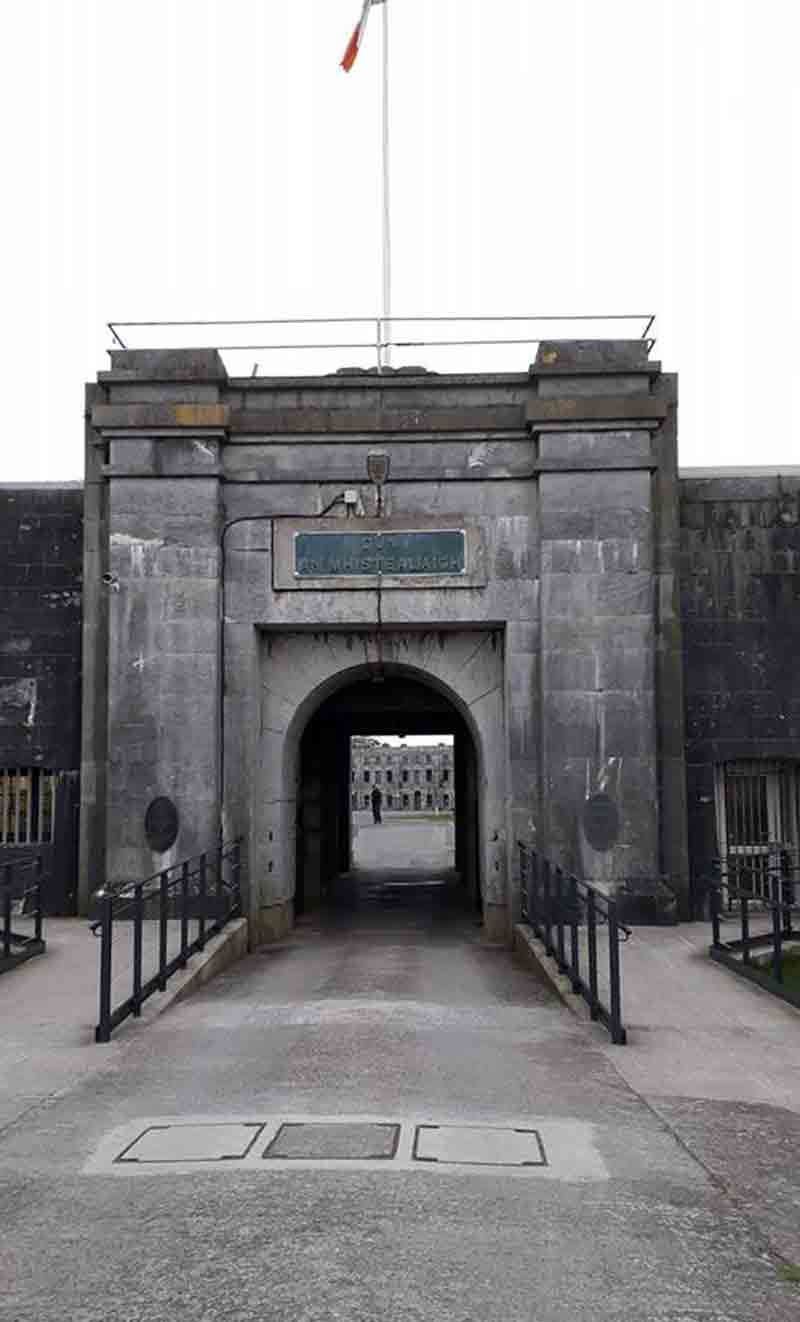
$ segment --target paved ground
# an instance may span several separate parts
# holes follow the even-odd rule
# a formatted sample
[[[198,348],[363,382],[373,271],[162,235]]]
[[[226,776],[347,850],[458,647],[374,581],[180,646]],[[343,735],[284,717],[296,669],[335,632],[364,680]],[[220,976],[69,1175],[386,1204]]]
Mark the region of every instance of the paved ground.
[[[365,869],[381,868],[390,863],[397,868],[435,870],[447,869],[454,865],[454,824],[452,815],[418,817],[414,815],[384,813],[382,824],[374,825],[371,813],[353,812],[353,858],[355,866]]]
[[[158,1322],[175,1319],[404,1321],[629,1319],[787,1322],[800,1314],[800,1287],[779,1280],[780,1265],[799,1260],[798,1223],[800,1104],[785,1070],[793,1111],[776,1103],[783,1040],[787,1069],[797,1069],[800,1017],[721,969],[697,962],[701,999],[695,1004],[686,980],[698,952],[688,928],[665,934],[641,928],[623,956],[631,1046],[610,1048],[601,1029],[576,1021],[534,976],[511,964],[508,952],[487,947],[445,874],[416,887],[395,874],[388,889],[367,873],[339,886],[339,908],[303,922],[285,945],[259,951],[147,1026],[128,1025],[109,1047],[93,1047],[63,994],[80,979],[65,927],[62,948],[1,979],[0,1004],[15,1004],[0,1026],[0,1053],[27,1037],[30,1102],[0,1132],[0,1317],[20,1322]],[[396,1160],[283,1164],[261,1155],[280,1123],[324,1117],[399,1125],[400,1147]],[[538,1129],[550,1166],[528,1168],[414,1163],[408,1144],[418,1125]],[[240,1161],[139,1165],[110,1162],[145,1129],[178,1121],[264,1125],[249,1155]],[[37,1098],[32,1065],[50,1060],[49,1087]],[[741,1087],[737,1098],[729,1065],[738,1037]],[[728,1064],[715,1076],[711,1063],[718,1042]],[[171,1130],[150,1130],[170,1156]],[[768,1080],[756,1101],[751,1072]],[[61,996],[55,988],[56,957],[62,966]],[[698,1049],[676,1050],[675,1035]]]

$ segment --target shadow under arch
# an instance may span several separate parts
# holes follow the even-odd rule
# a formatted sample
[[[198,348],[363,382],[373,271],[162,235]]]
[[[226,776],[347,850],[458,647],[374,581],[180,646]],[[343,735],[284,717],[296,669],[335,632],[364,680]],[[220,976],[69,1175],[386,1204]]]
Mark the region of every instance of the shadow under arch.
[[[317,906],[330,892],[335,879],[353,869],[351,742],[353,735],[420,734],[453,736],[453,794],[455,806],[455,875],[459,880],[463,900],[480,912],[481,896],[478,853],[480,761],[480,738],[466,706],[440,682],[433,682],[416,667],[396,663],[386,666],[353,667],[335,686],[325,685],[312,708],[299,713],[297,730],[287,742],[287,755],[295,759],[296,805],[295,914]],[[405,807],[413,794],[421,799],[422,791],[408,786]],[[401,857],[386,867],[400,868],[403,862]]]
[[[502,683],[502,642],[492,630],[444,635],[419,630],[384,639],[376,650],[374,635],[286,635],[269,643],[269,662],[262,685],[261,763],[252,815],[251,857],[258,894],[250,900],[256,940],[280,936],[291,927],[295,912],[318,904],[329,877],[350,867],[350,738],[352,734],[454,734],[455,744],[455,796],[457,805],[456,863],[475,906],[489,902],[493,913],[493,939],[505,938],[505,860],[487,846],[490,826],[497,841],[505,807]],[[278,690],[278,678],[292,671],[292,701]]]
[[[412,663],[392,661],[367,661],[357,663],[330,676],[309,693],[299,705],[286,731],[286,756],[288,760],[296,750],[308,724],[323,704],[340,692],[364,680],[379,684],[381,674],[385,677],[406,679],[431,689],[449,703],[464,723],[475,744],[480,770],[482,753],[480,734],[468,704],[458,692],[437,676]],[[290,774],[295,771],[291,765]]]

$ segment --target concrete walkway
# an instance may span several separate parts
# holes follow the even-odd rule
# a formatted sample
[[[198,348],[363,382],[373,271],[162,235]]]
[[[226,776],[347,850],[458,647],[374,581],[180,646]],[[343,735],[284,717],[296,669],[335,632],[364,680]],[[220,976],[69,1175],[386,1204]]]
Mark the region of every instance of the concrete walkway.
[[[631,1045],[611,1048],[603,1030],[575,1019],[537,978],[512,962],[507,951],[484,946],[474,918],[460,909],[447,877],[382,893],[378,878],[349,879],[344,905],[303,921],[286,943],[251,954],[191,999],[144,1025],[127,1024],[108,1048],[93,1046],[96,945],[81,923],[50,924],[48,954],[0,980],[2,1087],[14,1102],[14,1077],[25,1075],[25,1106],[7,1115],[0,1137],[0,1316],[19,1322],[132,1322],[187,1318],[373,1321],[643,1319],[787,1322],[800,1311],[800,1287],[780,1280],[780,1267],[800,1260],[797,1213],[800,1124],[797,1085],[800,1015],[704,959],[699,929],[639,929],[623,951],[624,1000]],[[331,1160],[336,1129],[283,1131],[323,1144],[307,1161],[271,1161],[262,1154],[286,1123],[348,1121],[349,1160]],[[411,1143],[420,1134],[444,1153],[501,1143],[489,1165],[414,1161]],[[497,1131],[537,1129],[549,1164],[530,1168],[497,1164],[520,1140]],[[245,1128],[255,1136],[251,1152],[223,1161],[178,1161],[194,1144],[230,1142]],[[364,1159],[363,1136],[377,1134],[376,1123],[396,1128],[399,1148],[392,1159]],[[154,1164],[114,1161],[145,1130],[162,1155]]]

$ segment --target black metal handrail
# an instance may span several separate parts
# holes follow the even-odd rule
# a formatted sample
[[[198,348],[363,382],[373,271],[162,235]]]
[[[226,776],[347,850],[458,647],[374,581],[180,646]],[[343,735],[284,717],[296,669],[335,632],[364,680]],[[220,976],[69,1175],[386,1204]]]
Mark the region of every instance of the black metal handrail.
[[[99,1020],[95,1032],[96,1043],[108,1043],[113,1030],[130,1016],[139,1017],[143,1003],[155,992],[166,990],[168,979],[178,970],[184,968],[192,955],[203,950],[208,939],[220,931],[228,921],[241,913],[241,842],[237,840],[183,861],[140,881],[110,884],[94,893],[98,916],[90,924],[92,931],[101,938]],[[115,921],[132,921],[132,994],[112,1008],[112,949]],[[158,943],[157,971],[145,979],[143,971],[143,945],[144,925],[148,920],[157,925]],[[169,959],[169,918],[180,921],[179,951]],[[196,921],[196,934],[190,940],[190,922]]]
[[[775,868],[768,873],[766,880],[761,872],[750,880],[758,884],[741,885],[749,880],[740,869],[734,885],[727,870],[723,869],[709,884],[712,936],[709,952],[711,958],[795,1005],[800,1006],[800,990],[786,985],[783,966],[786,946],[800,941],[800,929],[794,919],[800,911],[800,886],[795,872],[787,874],[784,868]],[[722,921],[737,922],[739,937],[722,939]],[[771,957],[765,962],[753,960],[753,952],[771,951]],[[766,924],[757,921],[766,918]]]
[[[569,977],[572,989],[586,1000],[592,1020],[603,1022],[615,1044],[624,1044],[627,1040],[622,1018],[619,944],[631,935],[631,929],[620,921],[615,900],[594,884],[566,873],[524,842],[519,841],[523,920],[529,924],[563,974]],[[597,927],[608,925],[609,1005],[604,1004],[599,993]],[[586,924],[586,958],[588,965],[584,975],[579,927]]]
[[[46,946],[43,936],[42,886],[43,882],[44,864],[41,855],[4,864],[0,876],[0,974],[35,955],[44,953]],[[14,902],[22,902],[24,917],[33,918],[34,926],[32,935],[13,930]]]

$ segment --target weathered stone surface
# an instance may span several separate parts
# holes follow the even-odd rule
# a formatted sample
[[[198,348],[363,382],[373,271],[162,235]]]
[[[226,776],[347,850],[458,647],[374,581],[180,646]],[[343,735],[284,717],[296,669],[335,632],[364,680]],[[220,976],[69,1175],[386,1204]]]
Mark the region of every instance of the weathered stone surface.
[[[14,840],[13,815],[0,836],[0,864],[41,853],[45,862],[45,905],[48,913],[74,913],[77,881],[73,864],[77,841],[76,820],[80,758],[81,595],[83,540],[83,488],[81,483],[0,485],[0,744],[0,768],[40,769],[56,773],[54,839]]]
[[[641,460],[649,464],[653,457],[651,438],[648,431],[614,431],[589,431],[571,432],[567,431],[541,432],[538,439],[539,456],[541,460],[563,459],[590,463],[619,460]]]
[[[176,380],[196,381],[202,383],[212,380],[227,381],[227,371],[217,349],[138,349],[112,350],[110,354],[112,366],[111,372],[98,374],[101,380],[118,377],[124,378],[130,373],[130,378],[149,383]]]
[[[650,345],[646,339],[629,339],[599,340],[594,339],[544,340],[539,344],[532,374],[549,370],[605,372],[628,371],[635,369],[651,371],[658,366],[649,360]]]
[[[458,802],[473,805],[462,819],[456,850],[482,898],[486,934],[509,936],[518,901],[514,840],[534,835],[560,861],[609,882],[632,865],[657,874],[663,863],[657,764],[660,729],[678,737],[663,707],[675,697],[664,678],[662,621],[680,636],[671,606],[676,566],[674,386],[638,343],[548,345],[531,376],[347,376],[226,381],[215,357],[117,356],[94,407],[90,442],[111,441],[110,465],[94,469],[108,502],[92,524],[99,566],[115,578],[99,620],[96,647],[106,638],[107,676],[96,670],[94,702],[108,713],[105,847],[115,876],[149,869],[142,824],[146,804],[159,794],[174,798],[181,822],[177,853],[207,846],[219,831],[246,836],[250,858],[249,910],[254,940],[288,930],[296,904],[317,897],[328,870],[346,858],[340,802],[348,729],[358,733],[348,694],[377,720],[374,682],[399,695],[393,721],[450,721],[458,749]],[[467,581],[296,581],[293,537],[310,526],[354,533],[376,525],[376,491],[365,475],[369,450],[386,449],[392,467],[382,494],[382,527],[467,529]],[[603,855],[589,848],[580,828],[586,798],[603,791],[613,796],[620,837]],[[679,805],[665,814],[670,835],[683,831]],[[102,811],[95,803],[91,830],[97,834]],[[586,471],[541,471],[565,463]]]
[[[800,737],[800,671],[795,660],[800,652],[800,555],[797,528],[800,476],[745,472],[697,477],[688,472],[681,481],[680,609],[683,620],[683,669],[686,694],[686,741],[689,847],[699,906],[703,897],[703,883],[718,849],[714,800],[713,767],[730,759],[796,758]]]

